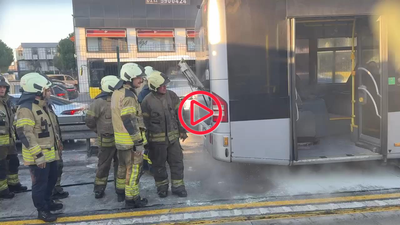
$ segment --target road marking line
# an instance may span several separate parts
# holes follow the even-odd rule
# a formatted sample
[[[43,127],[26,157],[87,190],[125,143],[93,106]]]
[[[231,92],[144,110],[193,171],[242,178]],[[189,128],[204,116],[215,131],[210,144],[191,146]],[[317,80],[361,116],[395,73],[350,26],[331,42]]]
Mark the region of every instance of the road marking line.
[[[400,198],[400,193],[392,193],[388,194],[379,194],[371,195],[353,196],[339,197],[325,198],[307,199],[289,200],[270,202],[239,203],[235,204],[227,204],[203,206],[198,206],[178,208],[164,209],[143,211],[127,212],[119,213],[103,214],[80,216],[62,217],[57,220],[57,222],[76,222],[83,221],[102,220],[120,218],[139,217],[155,215],[198,212],[203,211],[225,210],[229,210],[245,208],[255,208],[275,206],[303,205],[308,204],[316,204],[327,203],[342,202],[363,201],[385,199]],[[8,225],[31,224],[42,224],[43,222],[39,220],[20,220],[18,221],[10,221],[0,222],[0,225]]]
[[[191,221],[187,221],[168,223],[160,223],[160,225],[165,225],[186,224],[216,224],[238,222],[243,222],[257,220],[262,220],[260,221],[269,220],[297,219],[301,218],[318,217],[340,215],[344,215],[365,213],[382,212],[396,211],[400,211],[400,206],[393,206],[391,207],[380,207],[357,209],[345,209],[329,210],[312,212],[298,213],[276,214],[260,216],[248,216],[232,217],[220,219],[200,220]]]

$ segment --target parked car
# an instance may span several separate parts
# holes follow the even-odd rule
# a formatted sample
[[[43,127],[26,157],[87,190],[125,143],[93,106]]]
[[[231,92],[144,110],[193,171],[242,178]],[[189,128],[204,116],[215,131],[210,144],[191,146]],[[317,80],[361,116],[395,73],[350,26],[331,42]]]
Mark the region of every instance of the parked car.
[[[59,119],[59,123],[62,124],[80,123],[84,123],[84,119],[86,110],[88,109],[88,105],[83,103],[78,103],[59,97],[52,95],[50,98],[51,102],[54,107],[54,110]],[[19,99],[21,95],[22,94],[10,94],[11,97],[14,104],[17,105]]]
[[[63,89],[65,91],[60,91],[55,94],[56,95],[59,97],[62,97],[70,100],[78,98],[79,94],[79,92],[75,86],[71,84],[65,83],[61,81],[55,79],[51,79],[51,81],[53,84],[59,88]]]
[[[86,125],[85,122],[86,111],[89,106],[83,103],[75,103],[69,100],[52,95],[51,97],[51,101],[54,107],[55,114],[57,115],[60,126],[62,138],[65,142],[67,140],[82,139],[86,139],[86,141],[88,156],[90,157],[93,149],[90,142],[90,138],[96,138],[97,134],[89,129]],[[19,99],[22,94],[10,94],[12,102],[17,105]],[[17,134],[17,143],[21,143],[20,142]]]
[[[74,85],[76,88],[78,85],[78,81],[69,75],[57,74],[53,74],[55,75],[47,75],[49,79],[55,79],[63,82],[69,84]]]
[[[176,93],[182,101],[184,97],[192,92],[197,91],[197,89],[196,88],[192,89],[189,84],[188,80],[186,79],[182,73],[179,73],[174,75],[170,75],[167,77],[171,80],[169,84],[168,82],[167,89],[172,91]],[[190,113],[190,109],[191,101],[198,98],[198,95],[195,95],[191,97],[186,101],[185,102],[183,106],[183,113],[184,121],[185,119],[187,125],[189,125]],[[204,102],[200,100],[199,100],[198,102]],[[197,115],[195,115],[196,117],[197,119]]]

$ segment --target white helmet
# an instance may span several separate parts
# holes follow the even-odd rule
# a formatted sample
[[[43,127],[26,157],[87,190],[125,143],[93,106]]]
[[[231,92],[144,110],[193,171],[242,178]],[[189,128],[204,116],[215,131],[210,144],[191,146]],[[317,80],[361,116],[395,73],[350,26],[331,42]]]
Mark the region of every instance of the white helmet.
[[[142,77],[146,75],[143,72],[143,68],[139,65],[135,63],[127,63],[123,65],[120,72],[120,79],[129,82],[133,80],[133,79],[137,77]]]
[[[145,69],[145,73],[147,77],[148,76],[154,71],[153,67],[149,66],[147,66],[143,69]]]
[[[44,90],[49,88],[53,85],[52,84],[47,78],[43,76],[38,73],[28,73],[22,77],[20,81],[20,85],[23,91],[23,92],[32,93],[43,93]]]
[[[118,77],[114,75],[107,75],[101,79],[101,87],[102,91],[110,93],[113,92],[116,85],[119,81],[120,81]]]

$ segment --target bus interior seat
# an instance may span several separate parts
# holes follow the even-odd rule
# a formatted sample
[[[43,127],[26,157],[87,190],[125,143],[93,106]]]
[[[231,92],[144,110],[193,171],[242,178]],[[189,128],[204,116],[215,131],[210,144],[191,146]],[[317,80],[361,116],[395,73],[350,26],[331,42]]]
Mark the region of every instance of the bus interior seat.
[[[345,84],[340,86],[334,90],[333,90],[325,95],[324,98],[326,102],[328,110],[329,113],[337,115],[340,115],[344,117],[350,117],[352,112],[351,111],[351,90],[352,80],[350,76],[349,78]]]
[[[298,97],[301,101],[301,105],[299,105],[299,109],[300,113],[308,111],[313,113],[316,133],[316,137],[323,137],[328,135],[329,118],[329,114],[326,106],[325,101],[323,98],[315,97],[317,96],[307,95],[304,91],[306,88],[307,90],[306,86],[299,85],[300,87],[303,91],[302,93],[298,93]],[[298,75],[296,75],[296,85],[301,83],[301,81]],[[305,116],[305,120],[309,120],[309,116]],[[304,95],[306,95],[306,99],[303,98]],[[297,87],[296,86],[296,91],[297,91]],[[307,93],[311,93],[313,92],[309,92]]]

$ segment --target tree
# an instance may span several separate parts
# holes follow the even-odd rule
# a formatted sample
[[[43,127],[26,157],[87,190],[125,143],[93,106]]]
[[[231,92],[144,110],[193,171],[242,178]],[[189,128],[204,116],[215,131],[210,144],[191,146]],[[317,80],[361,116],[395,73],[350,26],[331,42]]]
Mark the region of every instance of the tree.
[[[71,76],[76,69],[75,50],[74,43],[70,38],[75,35],[72,32],[67,38],[63,39],[58,43],[57,52],[53,60],[54,64],[54,66],[64,73],[68,73],[71,72]]]
[[[7,46],[1,39],[0,42],[0,72],[4,72],[3,73],[7,72],[9,67],[14,60],[14,57],[12,49]]]

